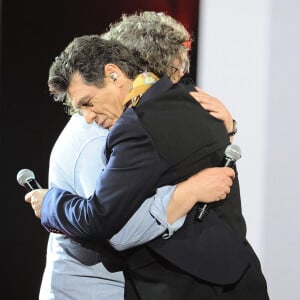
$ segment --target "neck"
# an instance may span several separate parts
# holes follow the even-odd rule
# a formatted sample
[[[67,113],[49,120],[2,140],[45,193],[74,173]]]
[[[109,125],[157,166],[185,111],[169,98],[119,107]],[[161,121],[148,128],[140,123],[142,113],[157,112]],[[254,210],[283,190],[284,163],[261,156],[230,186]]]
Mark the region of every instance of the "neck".
[[[120,91],[121,95],[120,100],[122,107],[123,105],[123,100],[132,89],[132,86],[133,80],[126,78],[121,84],[120,89],[121,87],[121,93]]]

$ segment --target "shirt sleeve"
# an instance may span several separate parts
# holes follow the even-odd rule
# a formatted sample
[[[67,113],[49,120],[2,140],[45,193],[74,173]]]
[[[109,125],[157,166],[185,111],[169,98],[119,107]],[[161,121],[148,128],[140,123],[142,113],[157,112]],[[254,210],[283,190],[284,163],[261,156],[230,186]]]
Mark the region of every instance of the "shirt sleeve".
[[[183,217],[172,224],[168,224],[166,216],[166,208],[174,192],[175,186],[167,186],[157,189],[155,196],[147,199],[125,225],[118,233],[114,235],[110,241],[111,245],[117,250],[121,251],[133,247],[143,244],[163,234],[163,237],[170,237],[184,224],[185,217]]]

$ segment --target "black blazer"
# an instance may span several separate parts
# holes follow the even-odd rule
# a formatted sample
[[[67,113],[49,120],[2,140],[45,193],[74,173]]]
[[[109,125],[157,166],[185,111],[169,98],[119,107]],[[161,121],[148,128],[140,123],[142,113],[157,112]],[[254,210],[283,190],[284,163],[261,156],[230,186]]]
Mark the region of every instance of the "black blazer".
[[[195,218],[198,210],[196,205],[189,214],[182,228],[167,240],[160,237],[132,251],[127,257],[126,282],[126,294],[129,299],[223,299],[264,300],[269,299],[265,279],[262,273],[258,258],[246,239],[246,228],[245,221],[242,215],[238,176],[236,168],[236,175],[231,190],[225,201],[210,204],[210,212],[201,223]],[[187,87],[178,84],[165,91],[159,90],[163,80],[145,94],[141,103],[134,109],[142,126],[146,130],[163,160],[167,162],[168,168],[158,181],[157,187],[168,181],[172,184],[179,182],[202,169],[209,167],[222,166],[224,162],[224,151],[229,143],[228,135],[222,122],[208,114],[187,92]]]
[[[144,100],[134,109],[142,125],[148,133],[161,157],[166,161],[169,167],[162,180],[169,176],[169,181],[165,182],[158,181],[157,186],[165,184],[172,184],[182,181],[200,170],[208,167],[221,166],[223,161],[225,148],[230,142],[223,122],[213,117],[196,102],[188,93],[186,87],[178,84],[163,92],[159,88],[159,83],[154,89],[150,89],[142,99]],[[158,254],[185,271],[204,280],[218,284],[229,284],[237,281],[249,265],[249,252],[244,242],[246,231],[245,222],[241,212],[241,205],[238,180],[236,175],[232,189],[226,200],[211,206],[209,214],[203,222],[195,221],[196,207],[190,212],[183,227],[173,236],[167,240],[158,238],[147,245]]]

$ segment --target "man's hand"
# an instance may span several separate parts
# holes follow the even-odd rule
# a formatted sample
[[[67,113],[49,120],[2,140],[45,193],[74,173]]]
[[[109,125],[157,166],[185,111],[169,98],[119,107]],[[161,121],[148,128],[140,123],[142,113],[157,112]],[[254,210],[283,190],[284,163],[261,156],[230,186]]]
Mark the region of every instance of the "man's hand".
[[[185,181],[178,184],[171,199],[167,208],[167,215],[168,221],[171,225],[175,221],[188,213],[197,202],[209,203],[225,199],[230,191],[235,175],[234,169],[227,167],[215,167],[205,169],[194,175]]]
[[[190,92],[190,95],[194,97],[197,102],[213,116],[223,121],[225,126],[227,130],[227,132],[231,132],[233,128],[233,119],[231,114],[229,111],[220,100],[215,97],[211,96],[198,87],[195,87],[196,91],[194,91]]]
[[[48,189],[36,189],[30,192],[25,195],[25,201],[31,204],[32,207],[36,216],[39,218],[41,217],[41,208],[44,196],[47,193]]]

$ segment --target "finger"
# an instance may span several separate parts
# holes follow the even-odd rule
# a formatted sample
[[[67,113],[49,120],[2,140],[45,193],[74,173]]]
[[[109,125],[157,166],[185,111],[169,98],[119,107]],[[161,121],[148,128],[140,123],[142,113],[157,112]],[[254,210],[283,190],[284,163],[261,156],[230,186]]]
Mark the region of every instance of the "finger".
[[[217,105],[211,104],[213,103],[207,102],[205,104],[205,102],[201,100],[197,100],[197,102],[199,102],[202,106],[204,108],[207,110],[212,111],[219,111],[216,106]]]
[[[222,193],[224,194],[221,194],[218,200],[218,201],[223,200],[226,198],[227,194],[226,193]]]
[[[211,97],[204,93],[198,92],[190,92],[190,95],[196,99],[199,103],[212,103],[212,101],[210,101],[210,99]]]
[[[36,207],[36,200],[33,196],[31,200],[31,205],[33,209],[34,211]]]
[[[235,178],[235,171],[230,167],[224,167],[226,176],[227,176],[233,179]]]
[[[197,92],[195,93],[199,93],[205,96],[212,97],[204,91],[204,90],[197,86],[196,85],[195,89]]]
[[[215,112],[209,111],[209,114],[214,117],[218,119],[223,121],[224,120],[223,115],[218,112]]]
[[[33,191],[32,191],[28,193],[27,193],[24,198],[25,198],[25,202],[31,203],[32,199],[32,197]]]
[[[230,188],[232,186],[233,182],[232,178],[230,177],[226,177],[224,180],[224,181],[226,185],[226,186]]]
[[[199,86],[195,86],[196,91],[204,93],[204,89],[203,91]]]
[[[228,185],[227,187],[225,187],[224,191],[225,196],[226,198],[227,194],[229,194],[231,189],[230,188]]]

